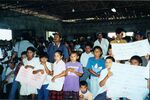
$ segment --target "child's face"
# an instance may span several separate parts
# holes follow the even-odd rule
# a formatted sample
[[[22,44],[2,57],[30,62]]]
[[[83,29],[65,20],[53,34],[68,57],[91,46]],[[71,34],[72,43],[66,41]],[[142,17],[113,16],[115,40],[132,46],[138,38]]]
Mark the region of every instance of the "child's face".
[[[86,46],[85,49],[86,53],[90,53],[91,51],[91,47],[90,46]]]
[[[43,58],[40,58],[40,62],[42,63],[46,63],[48,60],[49,59],[45,57],[41,57]]]
[[[70,56],[70,60],[73,62],[76,62],[78,58],[77,54],[73,53],[75,54],[71,54]]]
[[[15,65],[14,63],[9,63],[9,67],[12,69],[14,69]]]
[[[130,61],[130,63],[131,65],[140,66],[140,64],[137,60],[133,59]]]
[[[29,58],[33,58],[34,54],[34,52],[30,51],[29,49],[27,52],[27,57]]]
[[[58,61],[62,59],[62,56],[58,53],[56,52],[54,56],[54,58],[57,62]]]
[[[21,60],[25,59],[27,57],[24,53],[24,55],[21,55]]]
[[[108,53],[111,57],[112,53],[112,49],[109,49],[108,52]]]
[[[94,56],[96,57],[100,57],[100,56],[102,53],[103,52],[99,49],[95,49],[94,52]]]
[[[105,65],[107,69],[111,68],[112,64],[113,61],[111,59],[107,59],[106,58]]]
[[[87,91],[87,86],[83,85],[81,85],[80,88],[81,91],[83,92]]]

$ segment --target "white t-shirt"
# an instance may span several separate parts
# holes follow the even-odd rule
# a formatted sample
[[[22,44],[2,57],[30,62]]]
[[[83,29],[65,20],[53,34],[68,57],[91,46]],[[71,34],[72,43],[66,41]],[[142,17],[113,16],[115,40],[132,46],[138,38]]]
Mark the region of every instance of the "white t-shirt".
[[[16,51],[19,58],[21,57],[21,54],[22,52],[27,50],[27,48],[31,46],[32,47],[34,47],[34,45],[27,40],[23,40],[21,41],[16,43],[14,49],[15,53]]]
[[[81,92],[81,89],[79,92],[79,95],[83,95],[84,96],[83,99],[84,100],[93,100],[93,98],[92,94],[89,90],[84,94]]]
[[[40,69],[44,70],[44,74],[46,74],[47,75],[45,80],[43,84],[44,86],[44,84],[48,84],[49,82],[48,83],[49,79],[47,78],[49,78],[47,74],[43,65],[41,64],[34,69],[35,70],[39,70]],[[51,68],[52,64],[48,62],[46,62],[47,68],[50,70],[52,70],[52,66]]]
[[[106,77],[108,73],[108,69],[106,68],[102,70],[100,74],[99,82],[100,82]],[[104,86],[99,88],[98,94],[100,94],[106,91],[106,83]]]
[[[52,77],[50,77],[49,80],[49,86],[46,88],[49,90],[61,91],[63,87],[65,77],[58,78],[54,81],[56,82],[53,82],[51,81]],[[66,70],[65,64],[61,59],[58,63],[54,62],[53,67],[54,75],[53,76],[57,75],[61,73]]]
[[[102,56],[104,57],[108,54],[107,53],[109,45],[109,43],[107,39],[103,38],[102,39],[100,43],[99,40],[96,40],[94,43],[94,48],[96,46],[100,46],[102,48],[103,54]]]
[[[88,55],[85,51],[84,53],[82,53],[80,60],[80,62],[84,68],[85,66],[86,68],[87,64],[89,58],[95,56],[90,52]]]

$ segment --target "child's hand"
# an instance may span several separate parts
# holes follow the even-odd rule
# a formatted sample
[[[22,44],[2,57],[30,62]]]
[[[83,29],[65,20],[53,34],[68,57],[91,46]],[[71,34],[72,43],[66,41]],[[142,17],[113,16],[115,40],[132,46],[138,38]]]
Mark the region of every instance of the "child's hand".
[[[81,100],[85,99],[84,98],[84,95],[80,94],[82,95],[79,95],[80,99]]]
[[[55,76],[50,80],[53,82],[55,82],[56,77]]]
[[[74,72],[76,70],[73,68],[68,68],[67,70],[71,72]]]
[[[26,65],[25,67],[26,69],[29,68],[33,69],[34,68],[30,65]]]
[[[41,74],[44,74],[44,70],[40,70]]]
[[[110,77],[114,74],[110,71],[109,70],[107,76]]]
[[[52,72],[51,70],[49,74],[52,75],[53,75],[54,71],[53,73],[53,69]]]

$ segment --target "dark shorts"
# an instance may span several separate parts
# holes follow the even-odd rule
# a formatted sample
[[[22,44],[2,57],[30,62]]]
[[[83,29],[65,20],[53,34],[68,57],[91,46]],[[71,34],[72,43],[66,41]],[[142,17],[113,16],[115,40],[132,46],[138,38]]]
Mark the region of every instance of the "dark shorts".
[[[50,91],[50,100],[63,100],[63,91]]]
[[[64,91],[64,99],[62,100],[79,100],[79,92],[69,91]]]

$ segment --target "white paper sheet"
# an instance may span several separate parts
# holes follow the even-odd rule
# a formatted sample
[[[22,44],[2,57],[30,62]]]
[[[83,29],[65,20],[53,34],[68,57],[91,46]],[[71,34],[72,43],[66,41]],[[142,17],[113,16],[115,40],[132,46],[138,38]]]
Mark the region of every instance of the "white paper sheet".
[[[146,77],[145,73],[142,72],[147,72],[144,70],[148,70],[145,67],[135,66],[125,64],[113,63],[111,70],[111,72],[114,74],[107,80],[106,84],[107,90],[107,96],[111,98],[122,97],[126,97],[132,100],[143,100],[148,93],[149,92],[147,88],[147,80],[144,78]]]
[[[43,84],[45,79],[46,79],[46,75],[44,73],[43,75],[40,73],[36,74],[32,74],[33,70],[34,69],[28,68],[27,69],[23,66],[22,65],[17,75],[16,80],[17,81],[21,82],[22,83],[28,84],[29,86],[34,87],[38,89],[40,89],[42,85]]]
[[[112,44],[112,54],[113,54],[115,59],[118,60],[127,60],[131,58],[131,57],[135,55],[142,56],[147,56],[145,55],[150,54],[150,47],[149,43],[147,39],[139,41],[135,42],[129,43],[116,44]]]

